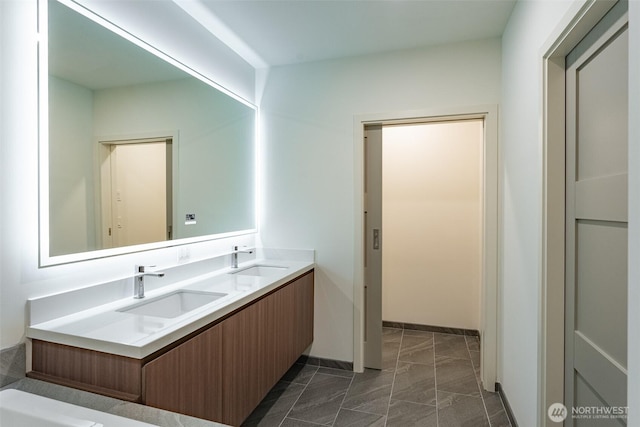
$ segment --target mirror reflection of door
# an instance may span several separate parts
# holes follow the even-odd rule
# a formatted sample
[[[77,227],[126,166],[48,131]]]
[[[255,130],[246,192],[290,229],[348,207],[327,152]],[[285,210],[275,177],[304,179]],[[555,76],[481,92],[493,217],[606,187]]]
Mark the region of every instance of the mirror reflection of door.
[[[171,139],[141,142],[133,141],[119,141],[108,145],[108,157],[104,163],[103,188],[103,213],[104,247],[116,247],[164,241],[171,238]]]

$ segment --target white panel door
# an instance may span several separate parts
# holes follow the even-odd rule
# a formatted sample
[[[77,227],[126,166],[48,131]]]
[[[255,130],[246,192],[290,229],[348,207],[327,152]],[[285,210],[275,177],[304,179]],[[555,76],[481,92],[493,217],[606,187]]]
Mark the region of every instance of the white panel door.
[[[111,186],[112,194],[111,201],[113,225],[113,242],[116,247],[163,241],[168,238],[167,211],[167,161],[166,157],[167,147],[165,141],[156,143],[122,144],[111,146]]]
[[[626,2],[619,2],[567,57],[566,85],[567,89],[566,256],[566,330],[565,403],[569,411],[565,425],[606,427],[625,425],[627,421],[621,417],[594,417],[583,413],[587,407],[610,411],[626,406],[627,372],[627,259],[628,86],[628,46]],[[572,407],[579,411],[578,416],[573,416]]]

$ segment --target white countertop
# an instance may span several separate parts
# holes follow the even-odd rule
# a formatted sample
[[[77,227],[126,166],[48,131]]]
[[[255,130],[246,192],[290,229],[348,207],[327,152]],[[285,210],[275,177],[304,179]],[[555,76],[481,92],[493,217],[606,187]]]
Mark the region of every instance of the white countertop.
[[[241,264],[238,269],[226,268],[178,282],[146,293],[146,298],[139,300],[129,297],[40,323],[29,326],[27,330],[27,337],[67,345],[134,358],[141,359],[238,309],[314,268],[314,261],[295,261],[279,259],[261,259]],[[165,318],[118,311],[173,292],[177,290],[187,290],[225,293],[223,297],[174,318]],[[263,276],[252,276],[236,273],[256,265],[279,266],[287,269],[276,269]]]

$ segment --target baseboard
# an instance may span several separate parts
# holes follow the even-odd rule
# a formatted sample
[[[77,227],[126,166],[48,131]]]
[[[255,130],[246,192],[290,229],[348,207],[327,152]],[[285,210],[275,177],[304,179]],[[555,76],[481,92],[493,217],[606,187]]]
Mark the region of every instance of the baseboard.
[[[349,362],[337,360],[321,358],[311,356],[301,355],[296,363],[323,367],[327,368],[338,369],[344,370],[353,371],[353,362]]]
[[[505,393],[500,383],[496,382],[495,387],[496,392],[498,392],[501,398],[504,405],[505,411],[510,422],[513,427],[518,427],[515,417],[512,410]]]
[[[432,332],[454,334],[460,335],[475,336],[479,336],[479,330],[447,327],[428,325],[417,324],[401,322],[387,321],[383,321],[383,327],[386,327],[402,329],[417,330]]]

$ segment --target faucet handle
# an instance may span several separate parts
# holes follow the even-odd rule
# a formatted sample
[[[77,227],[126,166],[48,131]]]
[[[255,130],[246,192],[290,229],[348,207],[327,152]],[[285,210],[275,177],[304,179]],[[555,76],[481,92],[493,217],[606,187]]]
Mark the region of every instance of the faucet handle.
[[[146,265],[148,266],[142,265],[136,265],[135,268],[136,273],[144,273],[146,272],[146,268],[154,268],[157,266],[155,265]]]
[[[235,245],[232,247],[232,251],[235,253],[247,253],[252,254],[254,250],[254,248],[248,248],[247,246],[243,246],[241,247],[237,245]]]

